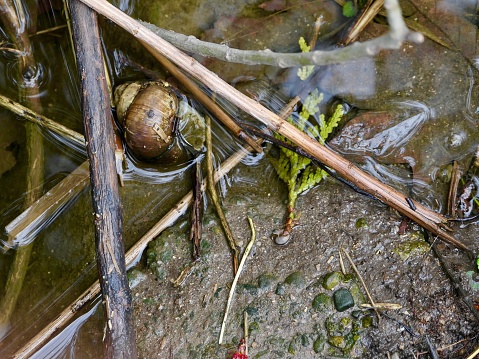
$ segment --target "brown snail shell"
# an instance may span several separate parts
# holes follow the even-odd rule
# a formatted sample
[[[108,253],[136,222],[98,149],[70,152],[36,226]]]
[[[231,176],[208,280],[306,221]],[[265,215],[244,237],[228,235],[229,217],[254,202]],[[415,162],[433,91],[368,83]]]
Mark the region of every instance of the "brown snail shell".
[[[178,106],[178,99],[168,83],[161,81],[150,81],[148,82],[136,82],[126,83],[117,87],[115,91],[115,104],[119,123],[123,130],[126,144],[136,157],[147,160],[151,160],[156,159],[164,154],[172,145],[175,139],[174,128]]]

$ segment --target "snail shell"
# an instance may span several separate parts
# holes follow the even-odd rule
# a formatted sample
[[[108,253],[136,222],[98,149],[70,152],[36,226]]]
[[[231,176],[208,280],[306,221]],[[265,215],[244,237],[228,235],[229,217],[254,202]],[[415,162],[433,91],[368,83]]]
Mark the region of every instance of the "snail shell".
[[[135,82],[122,84],[116,88],[114,99],[118,119],[119,123],[123,130],[126,144],[137,157],[147,160],[152,160],[161,156],[168,150],[175,140],[174,135],[174,127],[178,105],[178,98],[172,90],[168,83],[161,81],[151,81],[147,82]]]

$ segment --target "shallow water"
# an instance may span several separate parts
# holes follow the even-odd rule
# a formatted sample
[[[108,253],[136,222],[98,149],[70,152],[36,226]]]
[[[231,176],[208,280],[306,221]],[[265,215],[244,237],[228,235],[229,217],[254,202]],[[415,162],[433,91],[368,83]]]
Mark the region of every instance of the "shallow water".
[[[471,60],[428,39],[420,55],[406,47],[402,58],[392,51],[379,60],[366,59],[323,69],[305,85],[296,79],[296,72],[258,66],[225,65],[217,61],[200,59],[211,68],[268,107],[278,111],[290,96],[296,95],[304,87],[317,88],[347,104],[351,116],[358,114],[362,116],[342,125],[331,146],[385,182],[438,211],[445,208],[450,161],[457,159],[466,170],[478,143],[476,72]],[[5,336],[0,347],[0,357],[10,355],[82,292],[95,279],[93,226],[89,189],[84,189],[75,200],[29,240],[34,240],[34,248],[26,280],[10,326],[3,329]],[[124,1],[118,6],[132,15],[166,28],[247,49],[268,47],[278,51],[298,51],[297,40],[300,36],[308,37],[318,11],[322,11],[325,21],[321,32],[326,34],[348,20],[340,16],[340,9],[329,1],[294,2],[288,10],[275,14],[267,14],[249,1],[219,2],[157,3],[158,9],[147,2]],[[191,161],[173,165],[141,163],[127,153],[124,178],[126,184],[121,189],[124,212],[124,237],[128,248],[144,234],[191,188]],[[39,64],[40,94],[46,115],[81,133],[82,129],[76,72],[66,30],[62,30],[35,38],[35,56]],[[3,110],[0,119],[0,146],[1,155],[0,189],[0,222],[3,227],[22,212],[27,162],[23,121]],[[255,212],[258,198],[284,200],[284,187],[279,183],[266,155],[246,156],[240,171],[236,169],[219,183],[221,194],[243,212],[265,218]],[[109,23],[105,23],[105,43],[115,84],[145,77],[132,62],[160,71],[146,53],[131,43],[131,39]],[[48,357],[92,357],[101,355],[102,313],[91,306],[66,335],[67,346]],[[45,148],[45,192],[85,160],[85,152],[43,129]],[[216,120],[213,125],[213,139],[217,164],[241,146]],[[8,53],[0,60],[0,69],[5,75],[0,78],[1,93],[16,98],[15,58]],[[15,250],[11,249],[0,256],[0,288],[3,288]],[[58,8],[54,13],[43,14],[39,29],[65,23]],[[254,121],[227,104],[222,105],[240,121]],[[278,206],[272,223],[280,228],[285,209]],[[388,111],[389,118],[378,120],[363,113]],[[349,202],[341,210],[347,214],[355,205]],[[179,230],[183,236],[189,227],[184,223]],[[12,243],[3,235],[2,241],[6,248]],[[330,46],[327,37],[320,46]],[[325,101],[322,112],[330,111]],[[189,247],[184,244],[183,252],[188,253]],[[88,345],[92,339],[98,346]]]

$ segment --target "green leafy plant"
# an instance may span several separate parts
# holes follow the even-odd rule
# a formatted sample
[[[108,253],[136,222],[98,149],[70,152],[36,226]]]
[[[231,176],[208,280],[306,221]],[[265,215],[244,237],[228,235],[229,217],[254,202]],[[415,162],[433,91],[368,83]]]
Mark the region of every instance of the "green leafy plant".
[[[311,160],[281,146],[280,151],[279,158],[272,158],[271,162],[279,176],[288,185],[288,217],[284,229],[279,235],[284,236],[289,236],[298,217],[295,208],[296,202],[299,195],[316,185],[327,176],[326,172],[312,163]],[[311,137],[323,144],[335,127],[337,127],[343,115],[344,111],[341,105],[337,106],[332,116],[327,121],[322,113],[319,117],[318,125],[312,125],[308,120],[319,112],[319,106],[324,96],[316,89],[308,95],[304,102],[298,118],[288,117],[287,121],[306,133]],[[284,142],[293,144],[283,136],[275,133],[275,137]]]
[[[357,14],[357,9],[355,5],[354,5],[352,1],[348,1],[344,3],[342,10],[344,16],[347,17],[352,17]]]

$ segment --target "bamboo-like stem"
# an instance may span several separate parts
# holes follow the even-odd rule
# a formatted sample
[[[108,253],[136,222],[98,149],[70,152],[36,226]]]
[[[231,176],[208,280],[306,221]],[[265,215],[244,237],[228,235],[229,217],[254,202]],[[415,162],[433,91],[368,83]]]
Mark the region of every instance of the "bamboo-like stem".
[[[410,207],[404,194],[384,184],[374,177],[365,172],[346,159],[316,141],[255,101],[240,92],[212,73],[194,59],[186,55],[105,0],[81,0],[96,11],[105,16],[132,34],[140,41],[147,44],[150,48],[166,57],[184,71],[197,79],[210,88],[215,90],[218,95],[223,97],[249,114],[264,123],[271,129],[281,134],[329,167],[335,170],[339,175],[353,183],[359,189],[369,193],[413,220],[426,229],[434,233],[445,241],[463,249],[468,249],[465,245],[457,240],[449,233],[443,229],[447,221],[445,217],[430,210],[421,204],[414,202],[415,208]],[[365,53],[370,55],[376,51],[383,41],[394,44],[397,48],[406,38],[409,33],[402,18],[400,8],[397,0],[385,0],[385,6],[388,11],[388,18],[391,30],[388,34],[374,40],[380,40]],[[359,48],[361,44],[354,44],[343,49]]]
[[[44,328],[22,348],[14,354],[14,358],[18,359],[23,358],[28,358],[44,344],[54,333],[65,325],[80,309],[85,304],[97,296],[101,290],[98,280],[84,292],[49,324]],[[156,238],[162,231],[171,226],[186,212],[193,199],[193,194],[190,190],[177,204],[171,208],[167,214],[158,222],[135,244],[129,249],[125,256],[126,266],[129,268],[136,264],[149,242]],[[247,147],[236,152],[223,162],[214,175],[215,184],[242,160],[242,159],[254,149]],[[206,186],[205,182],[202,184],[202,191]]]

